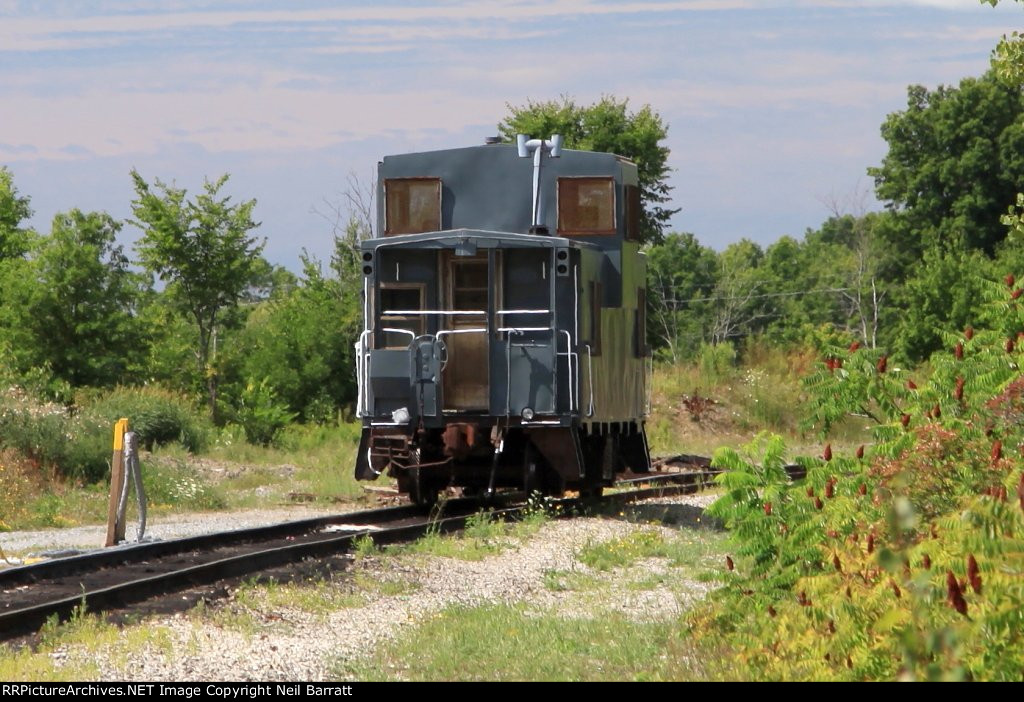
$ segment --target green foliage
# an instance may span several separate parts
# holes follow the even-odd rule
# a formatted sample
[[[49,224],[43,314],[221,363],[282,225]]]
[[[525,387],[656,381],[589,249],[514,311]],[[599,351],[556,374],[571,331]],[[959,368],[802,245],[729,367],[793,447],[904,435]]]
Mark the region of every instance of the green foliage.
[[[39,401],[18,388],[10,388],[0,393],[0,446],[15,450],[35,463],[65,477],[88,481],[100,480],[108,471],[111,445],[111,426],[103,424],[88,416],[74,416],[63,406]]]
[[[120,225],[106,213],[72,211],[55,215],[50,235],[32,239],[29,260],[9,261],[0,274],[7,304],[0,316],[0,333],[8,338],[15,350],[14,364],[22,373],[45,366],[55,379],[73,386],[109,386],[136,378],[143,353],[141,328],[135,316],[141,284],[140,277],[128,270],[129,261],[115,242]]]
[[[19,227],[20,223],[32,215],[29,197],[20,196],[13,184],[13,176],[5,165],[0,170],[0,263],[6,259],[22,257],[28,249],[30,233]]]
[[[577,555],[580,562],[593,570],[606,571],[631,565],[643,558],[667,557],[669,546],[661,534],[651,530],[632,531],[628,535],[611,540],[585,546]]]
[[[894,245],[919,254],[945,240],[963,237],[964,246],[991,254],[1006,234],[999,226],[999,216],[1013,199],[1024,176],[1024,97],[1018,87],[1008,86],[990,73],[978,79],[966,78],[956,87],[940,86],[932,92],[921,86],[909,87],[907,110],[889,115],[881,130],[890,148],[880,167],[868,169],[875,180],[878,195],[897,215]]]
[[[808,377],[807,388],[814,400],[812,424],[825,430],[843,414],[869,415],[875,422],[875,442],[851,456],[834,454],[827,445],[819,458],[800,459],[808,474],[802,484],[792,485],[783,469],[784,446],[780,438],[761,439],[743,455],[727,450],[716,454],[715,465],[731,470],[718,479],[728,493],[709,509],[730,527],[735,569],[722,572],[727,585],[690,624],[698,645],[727,648],[753,678],[788,680],[929,679],[1019,680],[1024,658],[1024,468],[1020,456],[1024,440],[1024,381],[1020,377],[1017,332],[1024,330],[1024,312],[1014,296],[1019,288],[1011,281],[980,283],[985,326],[942,336],[946,348],[931,356],[931,376],[911,378],[874,350],[833,348],[825,368]]]
[[[194,350],[198,368],[205,377],[211,415],[216,418],[218,380],[216,369],[211,366],[211,345],[219,325],[230,321],[229,312],[235,308],[253,283],[261,269],[258,264],[263,246],[247,234],[259,224],[252,219],[255,199],[232,205],[230,197],[219,195],[228,178],[227,174],[214,182],[206,181],[203,192],[190,201],[186,201],[186,191],[157,181],[154,189],[135,171],[131,171],[137,198],[132,204],[135,222],[144,232],[137,246],[143,265],[167,283],[166,295],[195,323],[198,335]]]
[[[240,395],[236,418],[243,428],[249,442],[265,446],[276,443],[283,429],[296,418],[295,414],[289,411],[278,399],[265,377],[257,383],[250,380]]]
[[[1014,31],[1008,35],[1004,35],[993,52],[992,61],[993,70],[999,78],[1009,84],[1018,86],[1024,83],[1024,34]],[[998,6],[999,0],[979,0],[983,4],[988,4],[994,6]]]
[[[628,100],[620,101],[612,96],[606,96],[591,106],[580,106],[566,95],[557,100],[542,102],[529,101],[523,106],[506,105],[510,113],[497,127],[505,141],[514,142],[518,133],[545,139],[555,134],[563,135],[567,148],[614,153],[631,159],[636,163],[643,210],[641,220],[641,240],[649,242],[660,241],[669,219],[679,210],[662,207],[668,201],[671,188],[666,181],[670,170],[667,163],[669,148],[659,145],[667,136],[667,128],[660,116],[646,104],[637,112],[628,112]]]
[[[675,362],[687,357],[688,351],[708,337],[711,324],[712,307],[707,298],[711,295],[717,280],[718,257],[715,251],[700,244],[694,234],[668,234],[661,243],[647,248],[647,269],[648,341],[656,348],[664,349],[666,357]]]
[[[176,443],[193,453],[201,452],[207,445],[213,429],[208,420],[200,415],[192,401],[178,393],[155,386],[119,387],[91,398],[84,396],[80,398],[82,407],[80,414],[112,426],[118,419],[124,417],[130,419],[130,429],[137,434],[141,446],[151,451],[156,446]]]
[[[243,378],[264,378],[279,400],[305,421],[323,422],[334,418],[339,408],[354,400],[356,391],[352,344],[358,333],[361,317],[357,294],[345,287],[339,278],[326,278],[318,263],[305,257],[304,275],[300,285],[264,303],[253,311],[245,327],[235,338],[226,367],[228,372]],[[237,394],[236,389],[225,386],[225,391]]]
[[[532,610],[521,605],[487,604],[473,607],[451,606],[425,620],[396,642],[386,644],[379,653],[358,664],[340,661],[335,664],[335,675],[363,680],[430,680],[434,681],[473,680],[605,680],[609,681],[657,679],[665,677],[665,650],[675,641],[672,624],[667,622],[638,622],[617,612],[601,612],[594,618],[567,617],[556,613]]]
[[[210,485],[194,470],[182,464],[174,465],[152,462],[144,462],[142,466],[142,475],[147,499],[153,507],[166,507],[171,506],[191,510],[211,510],[224,508],[226,504],[224,497],[218,490]]]
[[[981,282],[984,276],[992,273],[992,263],[979,250],[965,250],[958,247],[934,247],[926,250],[920,263],[896,295],[894,306],[902,311],[901,318],[893,336],[893,346],[903,357],[916,362],[924,359],[933,351],[942,347],[941,329],[950,326],[962,328],[978,318],[982,299]]]

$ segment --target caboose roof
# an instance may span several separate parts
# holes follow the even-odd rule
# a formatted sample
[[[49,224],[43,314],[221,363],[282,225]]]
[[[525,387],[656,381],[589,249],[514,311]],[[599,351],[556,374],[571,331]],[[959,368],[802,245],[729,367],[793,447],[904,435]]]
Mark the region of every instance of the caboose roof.
[[[478,248],[572,248],[597,250],[599,247],[587,242],[563,237],[461,228],[452,230],[392,236],[365,240],[361,244],[361,249],[374,251],[381,248],[401,248],[432,249],[455,248],[471,242]]]

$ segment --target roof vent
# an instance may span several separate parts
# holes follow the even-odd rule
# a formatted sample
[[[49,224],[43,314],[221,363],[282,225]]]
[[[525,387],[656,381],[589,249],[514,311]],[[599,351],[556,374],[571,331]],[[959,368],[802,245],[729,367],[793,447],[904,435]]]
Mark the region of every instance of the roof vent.
[[[484,143],[486,145],[496,145],[501,143],[501,136],[489,136],[485,138]]]

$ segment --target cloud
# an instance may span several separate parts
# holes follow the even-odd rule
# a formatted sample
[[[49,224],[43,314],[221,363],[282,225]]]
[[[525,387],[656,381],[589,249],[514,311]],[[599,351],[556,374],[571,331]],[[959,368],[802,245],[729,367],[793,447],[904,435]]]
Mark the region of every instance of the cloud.
[[[590,0],[556,0],[526,3],[507,0],[481,0],[472,2],[428,6],[413,5],[405,6],[374,4],[353,7],[294,10],[250,10],[161,13],[134,13],[71,17],[13,17],[0,24],[0,49],[7,51],[36,51],[52,47],[49,42],[62,38],[67,49],[76,45],[89,46],[89,34],[121,35],[130,42],[140,34],[205,29],[217,29],[267,26],[275,28],[307,25],[315,27],[323,25],[373,21],[395,23],[464,21],[522,21],[535,22],[557,18],[724,10],[731,9],[749,9],[759,5],[752,0],[670,0],[662,2],[627,2],[601,3]]]

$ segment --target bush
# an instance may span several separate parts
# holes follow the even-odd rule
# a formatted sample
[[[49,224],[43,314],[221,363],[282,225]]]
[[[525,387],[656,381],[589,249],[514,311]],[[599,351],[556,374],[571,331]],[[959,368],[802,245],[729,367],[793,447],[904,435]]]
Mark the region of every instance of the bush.
[[[248,442],[265,446],[276,443],[282,430],[297,417],[297,414],[289,411],[286,405],[278,400],[276,395],[267,378],[263,378],[258,384],[250,379],[240,398],[240,405],[236,415],[245,432]]]
[[[100,480],[108,471],[110,452],[110,430],[88,418],[74,417],[64,406],[37,401],[19,388],[9,388],[0,394],[0,445],[16,451],[39,465],[48,467],[63,477],[91,481]]]
[[[85,403],[80,415],[94,421],[112,426],[119,418],[126,417],[130,420],[130,427],[137,435],[141,445],[150,450],[159,445],[178,443],[192,453],[200,452],[207,444],[213,428],[189,399],[177,393],[159,387],[145,386],[141,387],[119,387]]]
[[[179,442],[189,451],[199,451],[206,443],[210,428],[185,399],[171,392],[156,388],[117,388],[90,400],[81,398],[83,406],[75,413],[60,405],[39,401],[19,388],[10,388],[0,393],[0,446],[12,449],[35,462],[52,470],[61,477],[90,482],[102,480],[108,474],[112,447],[112,425],[119,417],[128,417],[142,444],[148,448],[164,443]]]
[[[784,445],[778,437],[760,440],[743,455],[727,449],[716,454],[715,465],[730,470],[719,478],[727,493],[708,510],[730,528],[734,553],[722,574],[727,584],[691,622],[694,639],[712,649],[724,646],[731,654],[722,658],[744,663],[743,677],[785,680],[938,679],[1019,680],[1024,664],[1024,538],[1024,382],[1019,369],[1024,356],[1016,341],[1024,325],[1024,312],[1014,300],[1021,293],[1011,285],[985,284],[993,309],[987,331],[970,329],[943,336],[948,348],[932,356],[928,381],[898,368],[879,351],[834,348],[805,383],[812,396],[812,425],[824,431],[851,412],[874,420],[874,443],[843,456],[826,444],[818,457],[800,459],[808,474],[800,485],[791,484],[783,468]]]

